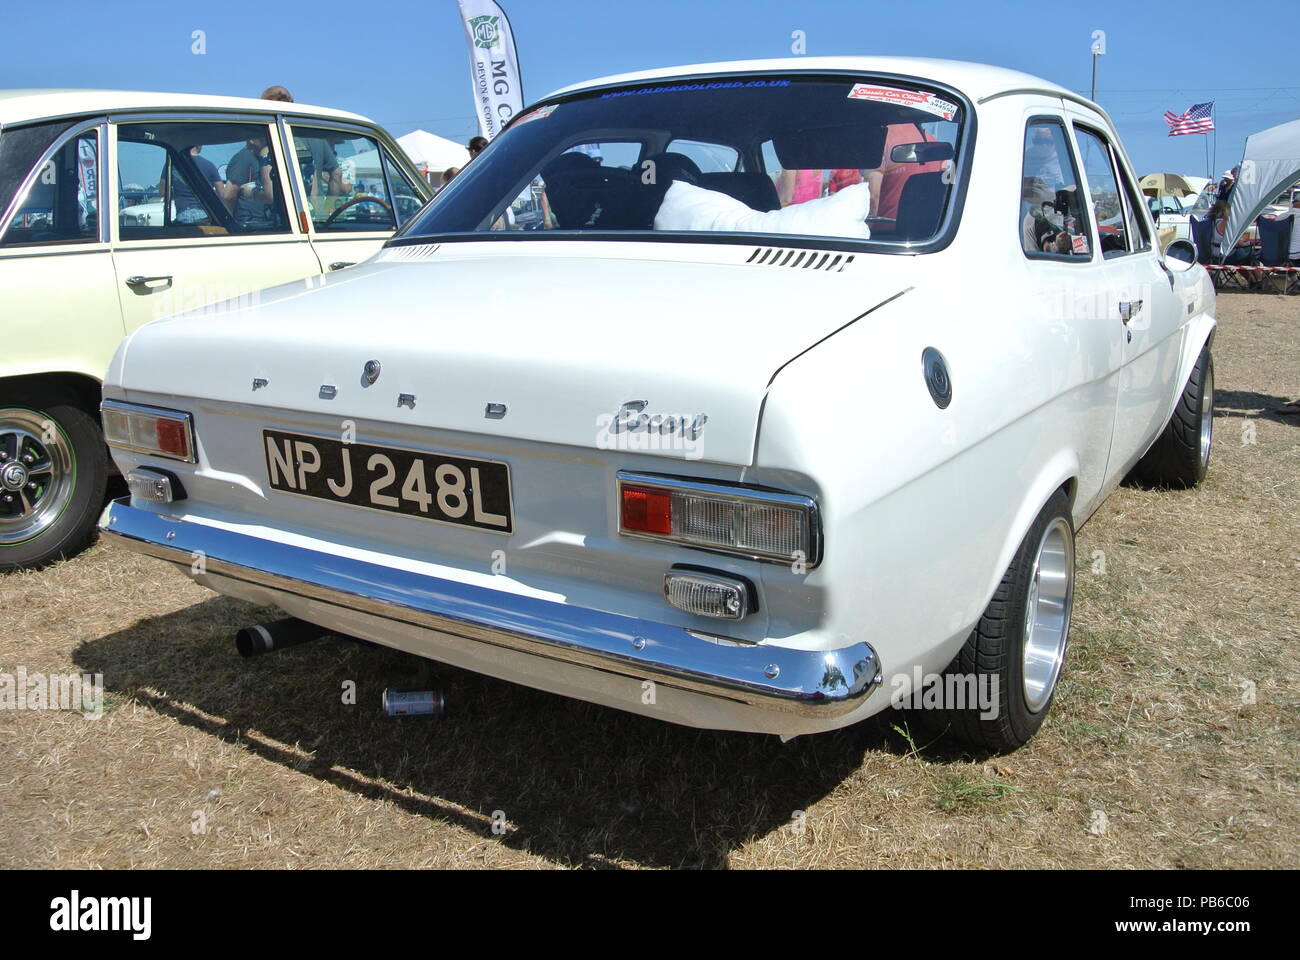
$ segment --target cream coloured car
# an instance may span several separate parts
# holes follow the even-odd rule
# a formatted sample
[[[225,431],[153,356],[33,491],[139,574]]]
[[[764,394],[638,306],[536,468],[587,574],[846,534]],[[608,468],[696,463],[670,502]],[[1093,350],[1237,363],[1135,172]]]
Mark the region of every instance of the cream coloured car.
[[[248,307],[263,287],[325,273],[367,259],[430,197],[429,188],[385,131],[361,116],[325,108],[252,99],[115,91],[0,90],[0,312],[5,348],[0,354],[0,570],[39,565],[75,551],[87,541],[102,503],[108,464],[97,418],[101,381],[120,339],[149,320],[221,300]]]

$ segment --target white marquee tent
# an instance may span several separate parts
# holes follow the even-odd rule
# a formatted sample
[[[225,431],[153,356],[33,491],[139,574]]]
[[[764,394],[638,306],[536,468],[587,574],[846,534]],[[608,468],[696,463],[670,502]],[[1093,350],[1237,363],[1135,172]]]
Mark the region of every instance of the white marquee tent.
[[[423,171],[440,172],[451,167],[463,167],[470,159],[468,151],[463,145],[423,130],[417,130],[397,138],[397,142],[402,148],[415,166]]]

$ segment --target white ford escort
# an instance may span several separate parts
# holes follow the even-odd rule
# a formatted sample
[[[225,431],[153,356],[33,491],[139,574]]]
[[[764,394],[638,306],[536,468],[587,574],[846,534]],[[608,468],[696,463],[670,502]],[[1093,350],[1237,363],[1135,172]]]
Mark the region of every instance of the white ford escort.
[[[800,58],[658,70],[570,87],[532,106],[369,262],[343,273],[282,286],[213,325],[200,310],[147,324],[121,345],[104,386],[103,427],[133,494],[106,510],[101,529],[121,545],[169,560],[214,591],[279,608],[307,623],[530,686],[690,726],[798,736],[841,727],[888,708],[937,675],[962,675],[997,693],[992,706],[944,701],[943,724],[981,750],[1021,746],[1044,722],[1065,657],[1071,616],[1075,531],[1127,475],[1157,486],[1195,486],[1204,476],[1211,447],[1213,290],[1186,242],[1159,253],[1149,212],[1110,121],[1096,105],[1042,79],[986,66],[927,60]]]

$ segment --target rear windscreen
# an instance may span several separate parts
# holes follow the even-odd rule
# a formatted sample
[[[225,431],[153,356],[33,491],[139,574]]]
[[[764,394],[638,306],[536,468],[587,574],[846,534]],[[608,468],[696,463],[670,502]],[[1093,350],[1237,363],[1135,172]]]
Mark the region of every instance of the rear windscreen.
[[[959,184],[966,111],[959,97],[919,82],[863,77],[777,77],[668,82],[582,94],[525,113],[460,173],[404,232],[403,237],[492,233],[503,239],[527,239],[552,230],[579,238],[618,233],[653,239],[748,234],[913,243],[931,241],[944,229],[945,215]]]

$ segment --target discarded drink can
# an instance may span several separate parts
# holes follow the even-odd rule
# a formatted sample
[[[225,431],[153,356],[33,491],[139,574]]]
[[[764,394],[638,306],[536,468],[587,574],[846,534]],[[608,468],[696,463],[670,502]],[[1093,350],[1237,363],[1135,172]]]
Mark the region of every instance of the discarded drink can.
[[[405,691],[388,688],[383,691],[382,700],[384,711],[390,716],[432,715],[439,716],[444,712],[444,699],[441,691],[434,690],[418,691]]]

